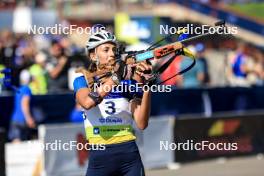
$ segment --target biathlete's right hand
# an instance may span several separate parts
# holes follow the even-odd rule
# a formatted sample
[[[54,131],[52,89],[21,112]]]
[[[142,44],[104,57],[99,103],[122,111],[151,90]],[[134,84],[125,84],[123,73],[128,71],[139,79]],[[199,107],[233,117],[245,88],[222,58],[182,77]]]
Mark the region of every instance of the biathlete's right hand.
[[[152,80],[154,77],[153,73],[152,75],[152,70],[153,68],[151,64],[152,63],[146,63],[148,62],[145,61],[137,63],[136,68],[135,74],[137,74],[142,79],[144,84],[149,84]]]

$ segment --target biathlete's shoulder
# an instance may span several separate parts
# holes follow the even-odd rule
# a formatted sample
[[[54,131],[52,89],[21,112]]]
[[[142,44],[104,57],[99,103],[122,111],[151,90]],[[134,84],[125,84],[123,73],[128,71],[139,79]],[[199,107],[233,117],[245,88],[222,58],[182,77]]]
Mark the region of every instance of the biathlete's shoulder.
[[[87,88],[88,86],[84,76],[80,76],[75,78],[73,83],[74,91],[76,92],[81,88]]]

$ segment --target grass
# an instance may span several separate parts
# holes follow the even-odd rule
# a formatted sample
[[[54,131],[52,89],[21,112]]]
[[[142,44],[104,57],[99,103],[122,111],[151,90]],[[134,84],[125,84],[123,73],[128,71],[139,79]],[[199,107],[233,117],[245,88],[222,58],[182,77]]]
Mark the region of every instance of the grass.
[[[237,4],[232,4],[230,5],[231,9],[233,9],[240,12],[245,14],[246,15],[259,18],[259,19],[264,20],[264,2],[262,3],[253,3]]]

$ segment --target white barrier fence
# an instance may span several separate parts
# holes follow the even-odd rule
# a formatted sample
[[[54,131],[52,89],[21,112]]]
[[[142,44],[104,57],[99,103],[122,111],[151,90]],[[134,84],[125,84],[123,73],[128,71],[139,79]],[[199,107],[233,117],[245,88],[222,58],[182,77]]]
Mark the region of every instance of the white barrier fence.
[[[160,142],[163,141],[168,141],[168,143],[172,143],[174,139],[174,132],[173,130],[175,119],[174,117],[158,117],[160,118],[150,120],[149,125],[144,131],[144,132],[140,134],[143,135],[143,141],[142,138],[137,138],[139,139],[137,143],[138,143],[139,148],[145,168],[155,168],[166,167],[174,162],[174,152],[171,150],[160,150]]]
[[[41,125],[39,128],[39,140],[32,143],[27,142],[19,144],[15,147],[15,144],[7,144],[6,148],[7,150],[7,176],[21,175],[23,169],[26,169],[24,176],[40,175],[38,173],[42,176],[80,176],[85,174],[89,160],[89,151],[82,149],[83,145],[77,145],[77,143],[85,144],[86,142],[83,124],[55,124],[53,125]],[[163,116],[164,117],[153,118],[150,120],[148,128],[142,132],[136,129],[137,141],[143,162],[146,169],[161,167],[166,167],[174,162],[174,153],[170,150],[160,150],[160,141],[168,141],[169,143],[173,142],[173,133],[174,119],[173,117]],[[23,164],[21,161],[28,160]]]
[[[5,148],[6,168],[6,176],[39,176],[39,173],[42,172],[41,163],[43,161],[42,157],[43,155],[43,151],[41,147],[42,143],[39,141],[30,141],[26,142],[16,143],[11,143],[5,144]]]
[[[4,176],[6,175],[5,162],[5,136],[6,134],[4,129],[0,128],[0,176]]]

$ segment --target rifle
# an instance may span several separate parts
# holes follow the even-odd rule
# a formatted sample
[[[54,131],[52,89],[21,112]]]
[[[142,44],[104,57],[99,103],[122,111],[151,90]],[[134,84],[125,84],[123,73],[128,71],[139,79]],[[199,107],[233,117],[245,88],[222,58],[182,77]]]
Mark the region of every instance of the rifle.
[[[190,70],[195,64],[195,57],[191,51],[184,46],[189,42],[193,41],[213,34],[208,32],[209,33],[202,34],[175,42],[162,46],[156,47],[158,44],[167,38],[171,37],[174,34],[170,34],[170,35],[163,38],[159,41],[153,44],[145,50],[137,51],[130,51],[126,52],[121,50],[118,55],[124,54],[128,55],[125,60],[125,64],[133,64],[141,62],[155,58],[156,59],[160,59],[170,54],[174,53],[174,56],[172,57],[158,69],[152,73],[154,75],[152,79],[156,79],[172,62],[176,56],[183,55],[188,57],[192,59],[192,63],[186,68],[177,73],[163,81],[156,84],[161,84],[178,75],[180,75]],[[103,64],[99,65],[96,71],[88,70],[83,68],[79,68],[75,71],[78,73],[82,73],[87,81],[87,85],[89,85],[89,89],[91,90],[94,83],[96,83],[98,79],[100,80],[116,71],[116,69],[114,63]],[[215,27],[221,27],[221,30],[225,30],[225,21],[219,21],[215,23]],[[177,40],[181,34],[184,34],[185,30],[184,29],[176,32]]]

